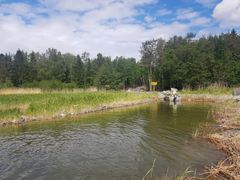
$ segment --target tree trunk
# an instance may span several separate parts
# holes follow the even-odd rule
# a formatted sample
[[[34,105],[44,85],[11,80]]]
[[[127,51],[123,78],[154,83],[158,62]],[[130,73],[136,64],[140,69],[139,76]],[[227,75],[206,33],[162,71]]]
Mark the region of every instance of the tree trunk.
[[[152,84],[151,86],[152,78],[152,67],[150,65],[149,72],[149,78],[148,76],[149,84],[149,91],[152,91]]]

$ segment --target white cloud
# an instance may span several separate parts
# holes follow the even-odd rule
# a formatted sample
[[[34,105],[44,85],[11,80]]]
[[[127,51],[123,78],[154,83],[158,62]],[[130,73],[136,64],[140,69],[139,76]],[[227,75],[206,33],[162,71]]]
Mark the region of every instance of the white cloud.
[[[200,15],[200,13],[191,9],[179,9],[178,11],[177,9],[177,14],[176,19],[179,20],[186,20],[188,21],[190,26],[194,27],[195,26],[208,26],[211,21],[211,18],[208,18]]]
[[[23,3],[13,3],[9,4],[0,4],[0,12],[6,14],[13,14],[17,15],[24,16],[27,14],[28,18],[32,18],[36,17],[36,13],[38,12],[33,13],[32,10],[31,6],[27,4]]]
[[[62,11],[76,11],[78,12],[91,10],[92,9],[99,8],[103,6],[112,2],[114,1],[112,0],[106,0],[102,1],[96,0],[88,0],[90,1],[84,0],[60,0],[62,1],[56,0],[40,0],[40,3],[46,7],[47,8],[49,8]]]
[[[139,1],[131,0],[60,0],[62,1],[56,0],[39,0],[41,4],[43,4],[45,7],[57,10],[64,11],[71,11],[82,12],[100,8],[117,3],[120,3],[126,6],[127,7],[131,7],[143,5],[147,4],[151,4],[155,2],[155,0],[137,0]]]
[[[151,22],[155,21],[156,18],[151,16],[145,16],[144,19],[147,23],[153,23]]]
[[[157,15],[162,16],[164,16],[172,14],[172,11],[164,8],[159,10],[158,9]]]
[[[240,0],[224,0],[218,4],[215,8],[213,13],[213,17],[218,20],[221,24],[222,29],[223,28],[236,27],[240,27]]]
[[[93,56],[100,52],[109,56],[123,56],[140,58],[139,49],[142,42],[149,39],[161,37],[166,39],[175,34],[182,35],[187,32],[191,25],[177,22],[166,24],[154,21],[151,16],[145,18],[148,23],[146,28],[143,22],[137,23],[135,17],[141,14],[136,7],[151,3],[156,3],[152,0],[141,0],[137,1],[129,0],[115,0],[99,1],[95,0],[97,4],[90,7],[87,0],[75,1],[75,6],[63,4],[70,1],[64,0],[56,7],[53,5],[56,0],[41,0],[41,5],[34,7],[28,4],[2,4],[8,8],[8,15],[0,14],[0,52],[13,52],[20,48],[27,51],[33,50],[43,52],[50,47],[56,48],[63,52],[70,52],[75,54],[87,51]],[[34,20],[28,23],[22,17],[26,18],[30,18],[34,16]],[[48,15],[38,15],[42,12]],[[21,7],[16,9],[16,6]]]
[[[196,2],[206,7],[211,8],[215,6],[219,0],[195,0]]]
[[[190,20],[199,16],[199,13],[195,11],[194,11],[191,9],[180,9],[178,10],[177,11],[177,17],[175,17],[179,20]]]
[[[208,26],[211,21],[211,19],[210,18],[202,17],[197,17],[199,18],[195,18],[191,20],[191,24],[194,26]]]
[[[31,8],[30,5],[23,3],[13,3],[9,4],[4,4],[0,5],[0,12],[5,13],[13,13],[22,15],[26,13],[29,13]]]

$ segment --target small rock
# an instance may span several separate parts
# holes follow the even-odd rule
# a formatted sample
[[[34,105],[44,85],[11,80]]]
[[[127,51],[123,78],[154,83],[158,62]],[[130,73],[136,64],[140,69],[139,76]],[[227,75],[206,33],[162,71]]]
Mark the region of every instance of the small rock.
[[[62,113],[61,112],[60,117],[65,117],[65,115],[66,114]]]
[[[235,88],[233,91],[233,95],[236,96],[240,96],[240,88]]]

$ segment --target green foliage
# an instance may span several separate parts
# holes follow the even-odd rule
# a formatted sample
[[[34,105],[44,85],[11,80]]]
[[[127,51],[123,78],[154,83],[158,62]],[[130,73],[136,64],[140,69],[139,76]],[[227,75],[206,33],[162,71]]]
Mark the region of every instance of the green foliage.
[[[195,34],[189,32],[185,37],[179,36],[175,36],[166,41],[162,39],[155,39],[143,42],[140,50],[142,57],[139,63],[133,58],[116,57],[112,59],[99,53],[96,58],[90,58],[89,53],[85,52],[81,55],[63,54],[55,49],[49,48],[45,53],[41,54],[36,52],[28,53],[18,50],[15,55],[9,54],[0,54],[0,87],[7,87],[12,85],[15,87],[38,87],[48,89],[52,88],[57,89],[77,87],[86,88],[94,86],[99,88],[110,89],[126,89],[144,85],[151,91],[151,81],[157,81],[158,85],[157,89],[162,90],[174,87],[179,89],[188,88],[192,89],[205,88],[216,83],[229,87],[238,86],[240,83],[240,37],[235,30],[228,33],[195,39]]]
[[[153,97],[153,95],[145,93],[137,93],[115,92],[82,92],[60,91],[58,92],[46,92],[38,94],[21,94],[15,95],[17,94],[7,95],[0,95],[0,119],[11,119],[14,117],[20,117],[21,115],[28,116],[42,116],[46,115],[46,116],[58,114],[63,112],[67,113],[72,112],[79,112],[85,108],[93,108],[104,104],[104,105],[116,102],[136,101],[145,99]]]
[[[40,81],[36,81],[23,84],[22,87],[33,88],[40,88],[44,90],[49,90],[53,89],[57,90],[66,89],[72,89],[77,87],[78,86],[74,83],[64,83],[60,81],[56,80],[44,80]]]
[[[24,81],[24,76],[25,64],[24,60],[25,61],[24,53],[22,51],[18,50],[14,58],[13,66],[12,71],[13,71],[12,76],[12,81],[15,87],[16,86],[20,86]]]
[[[233,88],[222,87],[214,86],[210,86],[206,88],[196,89],[197,90],[188,89],[184,89],[180,92],[183,94],[202,94],[217,95],[231,95],[233,91]]]
[[[235,86],[240,84],[240,36],[233,30],[232,32],[223,34],[216,36],[203,37],[197,40],[193,40],[194,34],[189,34],[185,37],[177,36],[172,37],[169,41],[165,42],[160,39],[145,42],[141,48],[142,56],[141,62],[144,66],[148,62],[151,66],[153,77],[151,78],[157,80],[159,85],[158,88],[163,90],[173,87],[180,89],[185,88],[196,89],[201,88],[205,88],[212,84],[220,84],[229,87]],[[149,72],[149,65],[144,69]],[[155,46],[149,46],[153,44]]]
[[[79,87],[84,87],[84,83],[85,75],[84,65],[79,55],[77,55],[77,58],[75,63],[73,67],[73,78],[74,82],[76,82]]]
[[[8,88],[13,87],[13,86],[12,82],[8,80],[8,81],[3,82],[5,83],[0,83],[0,89],[3,88]]]
[[[1,110],[0,108],[0,119],[4,119],[5,120],[15,118],[19,118],[21,114],[21,112],[19,108],[9,108],[11,109]]]

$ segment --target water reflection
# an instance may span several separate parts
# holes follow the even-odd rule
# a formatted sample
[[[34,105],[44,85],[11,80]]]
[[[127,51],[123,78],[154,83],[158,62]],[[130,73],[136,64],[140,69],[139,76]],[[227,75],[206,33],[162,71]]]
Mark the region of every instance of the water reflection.
[[[210,106],[204,105],[184,105],[175,107],[164,103],[142,106],[138,107],[91,114],[78,118],[47,122],[36,122],[20,127],[0,128],[0,141],[1,145],[0,154],[0,179],[37,179],[35,178],[44,179],[140,179],[151,166],[155,158],[156,160],[154,171],[154,175],[158,177],[165,176],[168,169],[168,175],[173,177],[185,170],[189,166],[196,168],[219,159],[222,154],[216,150],[206,142],[193,140],[191,134],[200,122],[210,121],[207,117]]]

